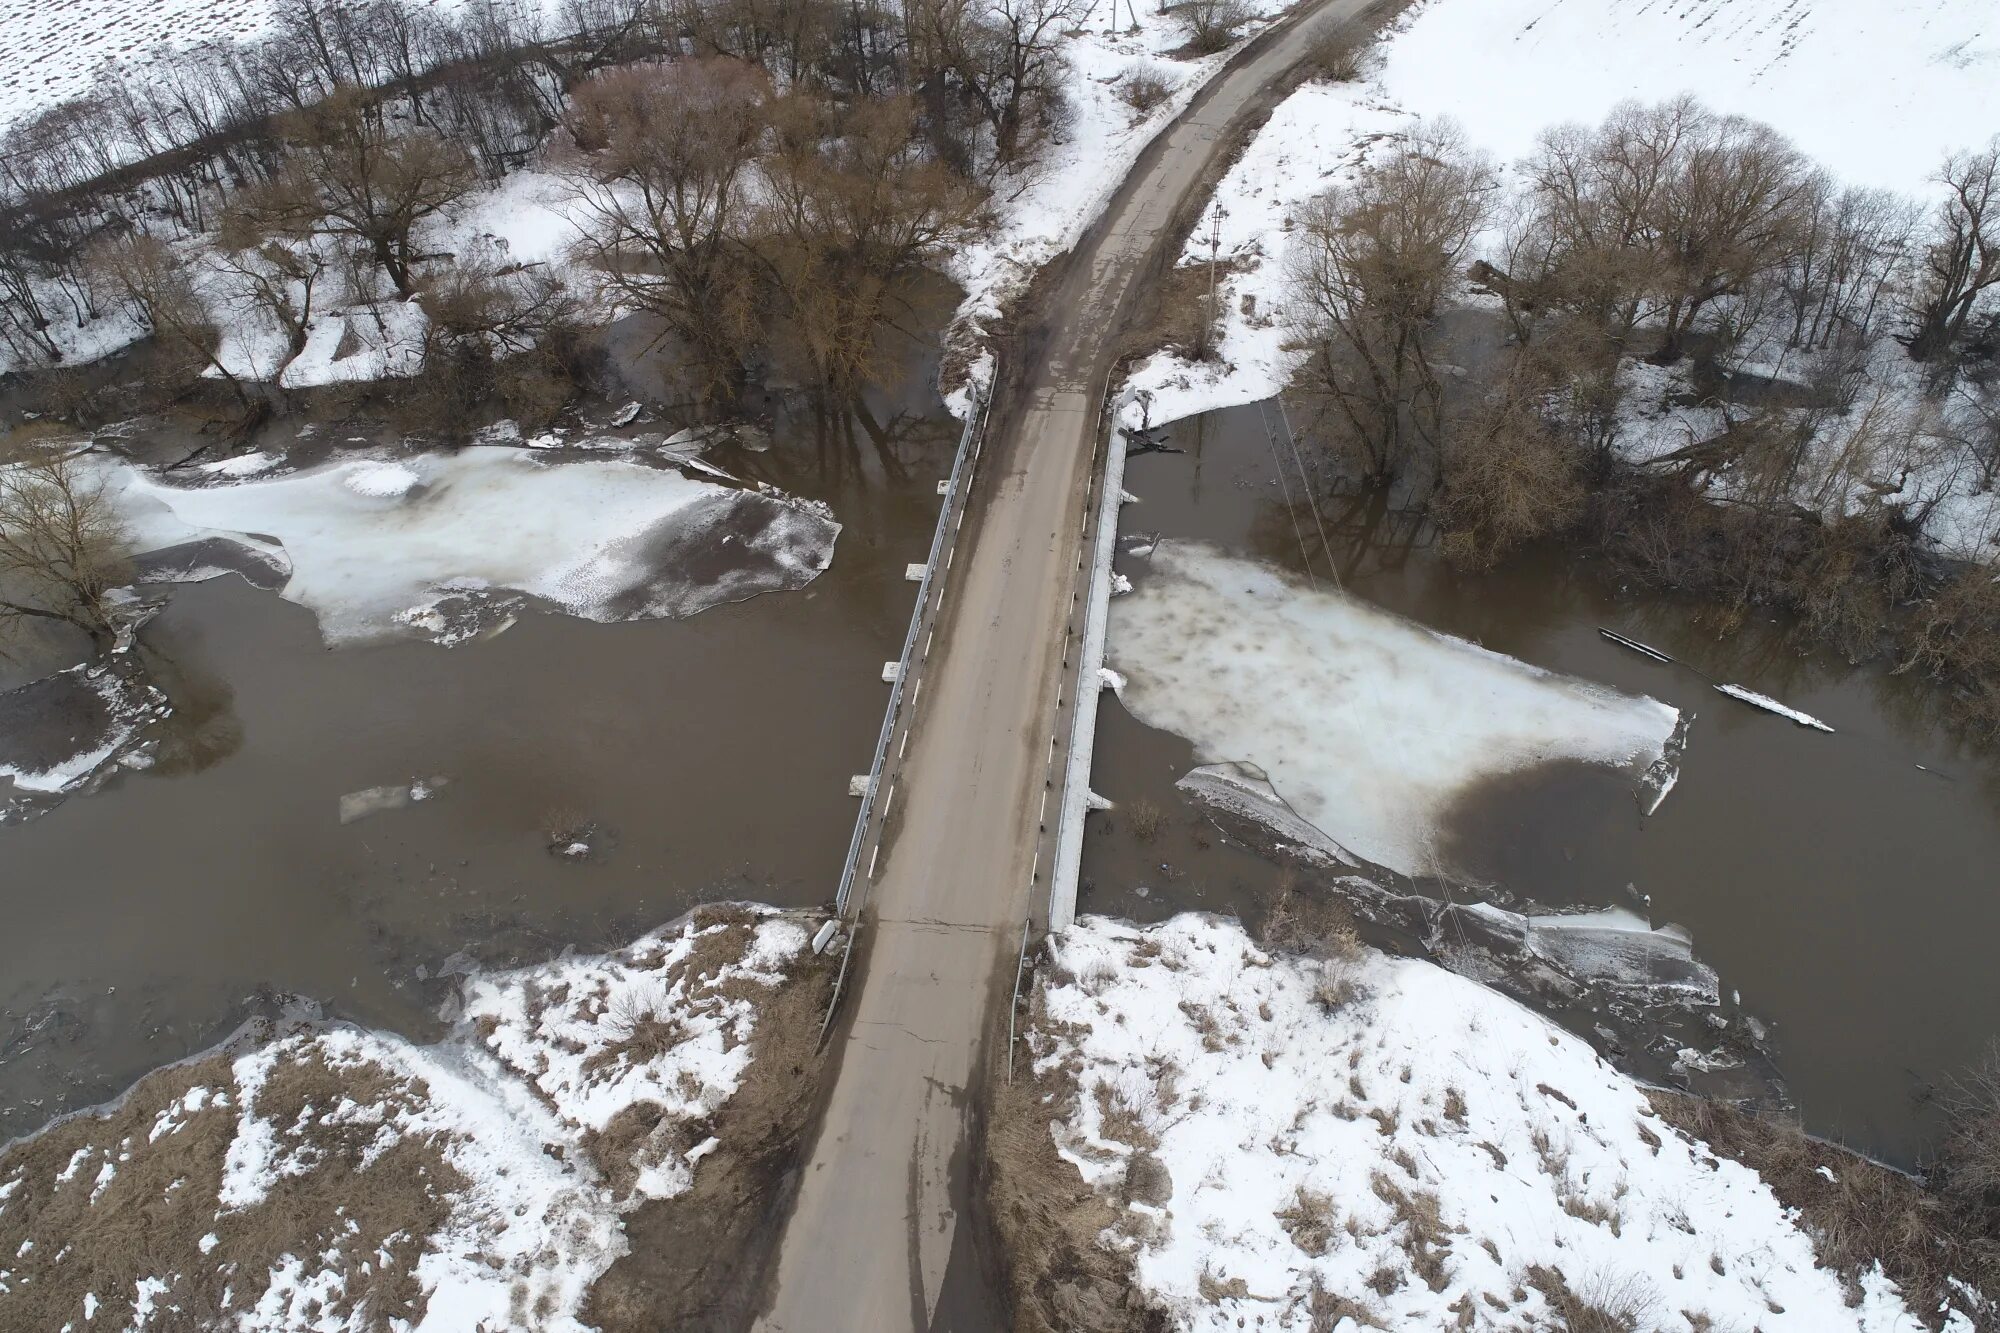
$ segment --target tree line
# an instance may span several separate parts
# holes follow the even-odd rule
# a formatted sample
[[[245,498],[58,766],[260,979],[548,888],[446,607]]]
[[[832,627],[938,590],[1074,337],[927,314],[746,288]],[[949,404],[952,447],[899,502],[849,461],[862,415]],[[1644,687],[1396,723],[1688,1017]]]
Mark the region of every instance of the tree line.
[[[1477,566],[1549,534],[1587,534],[1634,579],[1704,593],[1737,617],[1753,606],[1781,606],[1856,660],[1890,646],[1902,668],[1934,673],[1960,691],[1982,727],[2000,735],[2000,594],[1986,569],[1962,570],[1937,558],[1924,533],[1948,494],[1991,491],[2000,463],[2000,139],[1940,163],[1936,204],[1924,207],[1888,191],[1844,187],[1770,127],[1681,100],[1617,108],[1602,124],[1550,130],[1508,183],[1455,125],[1424,125],[1304,208],[1289,279],[1297,338],[1312,353],[1296,388],[1315,407],[1316,435],[1361,484],[1405,486],[1427,509],[1449,554]],[[1636,454],[1622,446],[1638,420],[1670,407],[1713,428]]]
[[[725,400],[740,387],[746,359],[782,321],[821,386],[844,390],[868,374],[867,345],[907,276],[977,212],[995,172],[1030,157],[1062,119],[1060,38],[1091,8],[1087,0],[920,0],[891,8],[868,0],[582,0],[523,8],[487,1],[441,11],[414,0],[284,0],[266,40],[164,53],[141,77],[108,76],[89,94],[52,107],[0,135],[0,340],[21,364],[59,365],[65,332],[122,308],[156,338],[167,382],[216,381],[248,411],[267,404],[221,357],[218,323],[238,308],[281,328],[296,354],[317,311],[374,297],[417,299],[428,313],[426,363],[471,369],[517,350],[570,346],[583,294],[493,253],[421,254],[426,222],[537,154],[570,180],[586,235],[578,250],[623,306],[660,317],[690,359],[697,395]],[[570,367],[548,364],[528,397],[549,397]]]

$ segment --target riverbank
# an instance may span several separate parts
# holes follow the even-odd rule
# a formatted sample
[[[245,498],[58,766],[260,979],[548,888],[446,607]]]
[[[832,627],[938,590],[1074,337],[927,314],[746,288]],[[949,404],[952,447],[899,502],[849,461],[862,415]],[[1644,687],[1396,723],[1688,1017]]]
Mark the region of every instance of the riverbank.
[[[814,921],[746,905],[703,909],[614,953],[465,978],[451,1035],[435,1045],[298,1015],[251,1025],[224,1046],[146,1076],[112,1106],[71,1116],[0,1151],[0,1315],[7,1327],[50,1329],[102,1319],[145,1330],[224,1318],[238,1328],[271,1330],[389,1320],[414,1329],[467,1329],[491,1320],[553,1330],[659,1326],[636,1310],[666,1310],[707,1264],[740,1262],[742,1247],[706,1248],[712,1238],[753,1229],[800,1106],[810,1098],[814,1038],[832,975],[808,947]],[[676,1232],[704,1237],[661,1288],[659,1260],[634,1253],[628,1235]]]
[[[1975,1328],[1982,1297],[1941,1277],[1900,1291],[1882,1260],[1910,1279],[1904,1255],[1831,1255],[1820,1237],[1754,1171],[1687,1136],[1636,1085],[1544,1020],[1426,962],[1389,959],[1336,932],[1312,940],[1309,954],[1262,948],[1228,920],[1187,914],[1148,928],[1088,917],[1052,948],[1034,989],[1025,1056],[997,1127],[996,1209],[1013,1257],[1022,1328],[1069,1328],[1087,1310],[1092,1328],[1473,1328],[1527,1326],[1902,1330]],[[1829,1173],[1880,1172],[1860,1159],[1839,1158]]]

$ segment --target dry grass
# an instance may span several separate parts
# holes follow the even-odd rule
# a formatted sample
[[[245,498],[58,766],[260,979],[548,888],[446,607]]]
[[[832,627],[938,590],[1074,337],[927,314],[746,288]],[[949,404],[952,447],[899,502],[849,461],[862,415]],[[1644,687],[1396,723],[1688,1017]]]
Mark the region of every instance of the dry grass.
[[[1665,1123],[1723,1156],[1756,1170],[1784,1206],[1797,1210],[1821,1262],[1842,1276],[1852,1294],[1858,1293],[1858,1275],[1879,1259],[1887,1275],[1897,1283],[1913,1311],[1936,1312],[1951,1304],[1964,1309],[1965,1295],[1952,1285],[1953,1277],[1987,1293],[2000,1290],[2000,1242],[1917,1180],[1804,1134],[1795,1124],[1753,1115],[1724,1104],[1675,1093],[1654,1090],[1648,1096]],[[1940,1317],[1927,1314],[1935,1327]]]
[[[1299,1186],[1290,1204],[1275,1216],[1296,1247],[1309,1256],[1316,1258],[1326,1255],[1337,1242],[1341,1232],[1333,1197]]]
[[[315,1052],[280,1061],[251,1109],[277,1127],[281,1151],[313,1161],[310,1172],[274,1178],[263,1201],[221,1213],[216,1199],[238,1114],[230,1056],[217,1055],[152,1074],[107,1114],[81,1114],[11,1148],[0,1159],[0,1181],[21,1181],[0,1215],[0,1240],[13,1274],[0,1301],[0,1328],[58,1329],[74,1319],[87,1293],[95,1296],[105,1327],[129,1322],[137,1281],[150,1276],[169,1284],[158,1304],[172,1313],[166,1326],[197,1328],[255,1304],[268,1286],[270,1271],[288,1254],[344,1273],[344,1288],[322,1311],[333,1318],[361,1312],[370,1328],[422,1317],[423,1297],[414,1272],[427,1238],[443,1224],[466,1181],[444,1158],[445,1142],[437,1135],[406,1135],[384,1151],[374,1151],[380,1126],[374,1122],[330,1123],[327,1114],[345,1100],[390,1111],[408,1110],[428,1096],[424,1085],[371,1064],[333,1069]],[[192,1088],[229,1089],[232,1103],[185,1114],[179,1131],[150,1137],[158,1117]],[[115,1175],[97,1192],[98,1171],[105,1161],[115,1161]],[[83,1151],[91,1153],[68,1181],[57,1177]],[[217,1239],[205,1254],[199,1244],[210,1233]]]
[[[1556,1333],[1636,1333],[1658,1302],[1638,1276],[1598,1273],[1574,1287],[1565,1275],[1557,1270],[1537,1265],[1527,1269],[1527,1282],[1543,1294],[1556,1318]]]
[[[774,1243],[814,1110],[823,1058],[816,1048],[818,1029],[834,976],[827,960],[807,956],[776,990],[743,978],[689,992],[751,999],[759,1007],[754,1058],[736,1092],[709,1122],[689,1124],[667,1120],[658,1106],[648,1103],[629,1108],[589,1144],[592,1158],[617,1188],[650,1161],[665,1161],[713,1134],[722,1142],[702,1163],[689,1189],[671,1199],[647,1201],[625,1216],[631,1251],[600,1276],[590,1294],[585,1318],[604,1333],[634,1333],[746,1324]],[[700,938],[682,965],[691,977],[715,977],[723,966],[739,960],[754,931],[754,923],[725,908],[700,910],[693,918],[698,925],[725,923],[727,928]]]
[[[1059,1157],[1049,1125],[1074,1115],[1076,1094],[1071,1073],[1053,1069],[1037,1077],[1021,1077],[996,1089],[986,1127],[987,1205],[1005,1257],[1005,1282],[1015,1333],[1067,1333],[1088,1328],[1093,1333],[1163,1333],[1167,1319],[1136,1288],[1128,1259],[1104,1247],[1101,1234],[1131,1217],[1086,1185],[1074,1166]]]
[[[1407,1189],[1385,1173],[1375,1172],[1370,1184],[1377,1197],[1390,1206],[1397,1225],[1403,1228],[1403,1246],[1411,1270],[1434,1292],[1442,1291],[1449,1281],[1444,1265],[1452,1249],[1451,1228],[1442,1220],[1439,1197],[1431,1191]]]
[[[1166,102],[1171,95],[1172,89],[1163,79],[1145,69],[1135,68],[1124,75],[1118,82],[1118,96],[1139,115],[1145,115]]]

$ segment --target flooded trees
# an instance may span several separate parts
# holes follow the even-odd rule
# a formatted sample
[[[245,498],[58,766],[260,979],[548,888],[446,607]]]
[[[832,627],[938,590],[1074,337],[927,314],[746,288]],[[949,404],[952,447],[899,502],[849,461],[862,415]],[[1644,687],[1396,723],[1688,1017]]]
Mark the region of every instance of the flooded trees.
[[[39,457],[0,468],[0,634],[29,620],[66,624],[85,633],[100,652],[110,647],[117,632],[109,592],[129,580],[126,535],[101,482],[68,456]]]
[[[974,185],[928,154],[917,139],[913,104],[905,97],[870,99],[841,108],[798,94],[773,108],[777,145],[766,165],[770,194],[759,220],[759,251],[779,293],[795,340],[820,387],[836,398],[848,397],[874,376],[875,343],[880,327],[897,311],[902,289],[935,254],[946,238],[969,222],[983,198]]]
[[[1421,448],[1433,455],[1440,442],[1445,408],[1440,371],[1431,358],[1431,331],[1447,295],[1455,287],[1473,237],[1487,217],[1494,180],[1489,161],[1469,148],[1455,124],[1423,126],[1390,156],[1357,172],[1353,184],[1329,191],[1307,204],[1289,279],[1302,334],[1313,350],[1307,370],[1311,392],[1330,407],[1367,483],[1385,483]]]
[[[584,261],[609,283],[621,301],[658,318],[693,352],[698,393],[705,397],[733,398],[740,386],[745,358],[760,334],[761,316],[754,263],[745,248],[750,220],[744,183],[764,128],[770,80],[753,65],[721,57],[632,67],[599,74],[578,88],[567,124],[572,150],[564,166],[585,225],[578,248]]]

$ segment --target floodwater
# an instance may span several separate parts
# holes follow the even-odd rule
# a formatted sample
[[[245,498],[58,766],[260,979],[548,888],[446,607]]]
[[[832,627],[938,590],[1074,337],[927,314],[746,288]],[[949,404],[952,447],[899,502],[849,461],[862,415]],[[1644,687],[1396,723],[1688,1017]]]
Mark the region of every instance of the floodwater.
[[[179,710],[161,764],[0,833],[0,1140],[115,1093],[144,1071],[210,1044],[251,1013],[291,993],[322,1003],[335,1015],[421,1037],[436,1031],[445,971],[619,945],[703,900],[747,897],[794,907],[831,901],[855,811],[847,778],[866,769],[886,698],[880,664],[898,651],[913,595],[902,569],[926,549],[937,502],[934,487],[958,434],[935,394],[935,350],[911,339],[896,389],[868,395],[863,415],[824,423],[798,395],[771,399],[773,447],[715,453],[720,467],[830,504],[843,526],[830,569],[802,591],[771,593],[679,621],[606,624],[532,613],[499,637],[448,650],[422,641],[326,650],[310,612],[230,576],[173,589],[170,607],[144,632],[148,664]],[[450,781],[433,799],[340,824],[342,794],[434,775]],[[551,853],[552,832],[594,824],[601,849],[581,863]]]
[[[1534,550],[1485,575],[1455,572],[1426,548],[1421,527],[1376,501],[1335,501],[1321,510],[1334,563],[1346,590],[1433,627],[1541,666],[1661,699],[1694,716],[1678,783],[1654,817],[1643,819],[1625,778],[1583,766],[1551,766],[1494,783],[1462,800],[1447,831],[1447,859],[1476,879],[1548,905],[1625,906],[1689,928],[1697,955],[1720,973],[1725,1012],[1743,1011],[1770,1027],[1779,1070],[1809,1129],[1905,1165],[1918,1161],[1935,1120],[1923,1100],[1942,1078],[1969,1065],[2000,1028],[2000,975],[1990,963],[2000,930],[2000,759],[1958,741],[1933,715],[1941,700],[1924,682],[1798,650],[1767,620],[1720,638],[1699,604],[1619,592],[1596,569],[1559,550]],[[1151,918],[1185,907],[1259,915],[1269,903],[1279,871],[1220,837],[1172,786],[1195,760],[1187,742],[1139,723],[1106,693],[1092,786],[1116,803],[1150,802],[1167,814],[1162,831],[1142,840],[1120,812],[1093,816],[1080,909]],[[1167,443],[1187,451],[1132,457],[1121,530],[1199,539],[1294,570],[1332,578],[1312,515],[1301,506],[1296,529],[1279,492],[1264,410],[1251,405],[1172,426]],[[1643,641],[1722,681],[1741,683],[1827,721],[1830,737],[1723,697],[1695,670],[1657,664],[1601,639],[1600,625]],[[1118,569],[1143,580],[1146,560],[1121,553]]]

